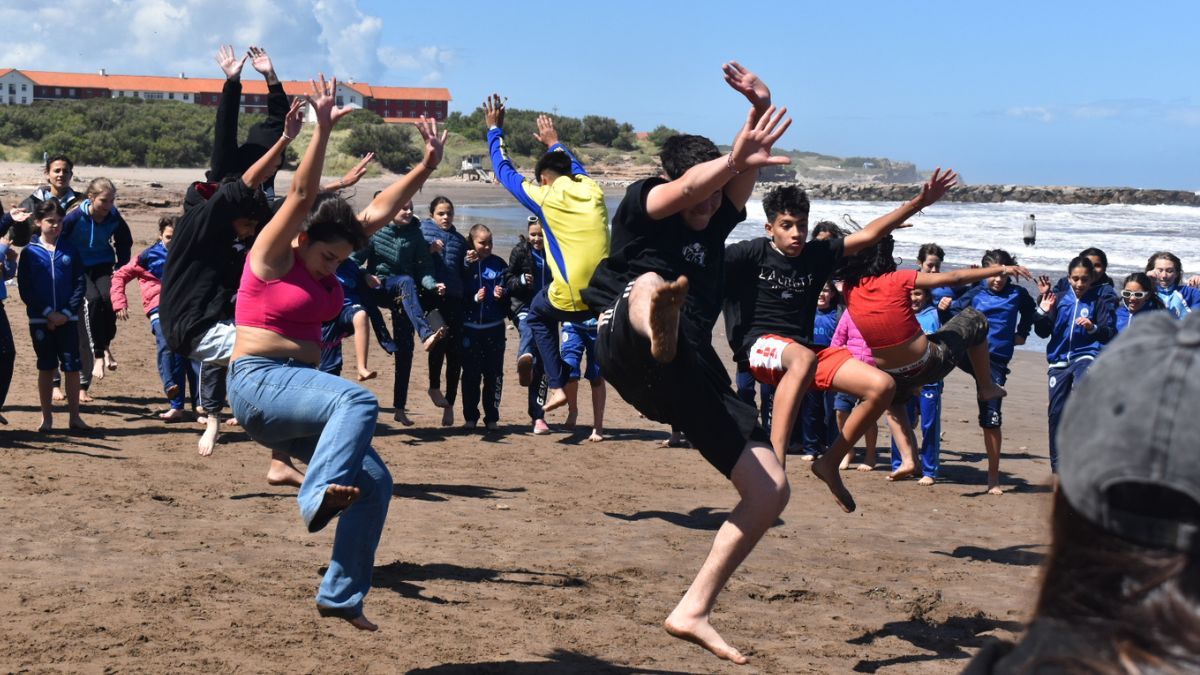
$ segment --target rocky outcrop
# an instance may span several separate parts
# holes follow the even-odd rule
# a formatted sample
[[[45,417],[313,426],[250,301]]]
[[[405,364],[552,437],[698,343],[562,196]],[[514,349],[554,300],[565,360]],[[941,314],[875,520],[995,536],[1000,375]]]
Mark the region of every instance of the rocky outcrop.
[[[1126,188],[1105,188],[1003,185],[961,185],[954,188],[944,199],[955,202],[993,203],[1009,201],[1017,202],[1067,204],[1096,204],[1173,205],[1200,206],[1200,196],[1196,192],[1173,190],[1157,190]],[[904,201],[919,193],[920,184],[813,182],[801,180],[800,184],[807,192],[810,199],[860,201]],[[760,189],[770,189],[770,184],[760,183]]]

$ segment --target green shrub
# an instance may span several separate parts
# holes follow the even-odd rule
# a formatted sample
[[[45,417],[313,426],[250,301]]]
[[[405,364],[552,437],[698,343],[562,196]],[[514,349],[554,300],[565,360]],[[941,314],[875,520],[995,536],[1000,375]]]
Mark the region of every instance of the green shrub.
[[[408,131],[399,125],[383,124],[379,125],[363,125],[353,129],[340,146],[340,151],[359,158],[370,152],[374,152],[378,161],[384,168],[397,173],[405,172],[422,157],[422,149],[417,147]]]

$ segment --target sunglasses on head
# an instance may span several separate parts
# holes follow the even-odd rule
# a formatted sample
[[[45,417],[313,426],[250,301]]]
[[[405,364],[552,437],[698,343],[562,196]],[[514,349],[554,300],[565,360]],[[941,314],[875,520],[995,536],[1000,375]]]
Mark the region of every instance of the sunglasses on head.
[[[1121,297],[1124,299],[1142,299],[1148,296],[1150,292],[1142,291],[1137,291],[1121,290]]]

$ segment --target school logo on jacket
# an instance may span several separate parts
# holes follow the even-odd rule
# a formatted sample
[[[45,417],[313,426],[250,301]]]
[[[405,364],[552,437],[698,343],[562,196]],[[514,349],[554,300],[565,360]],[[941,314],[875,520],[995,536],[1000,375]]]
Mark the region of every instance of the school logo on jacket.
[[[688,262],[701,267],[705,267],[706,250],[704,246],[697,242],[684,247],[682,252],[684,259]]]
[[[1089,309],[1086,307],[1084,307],[1080,309],[1080,317],[1083,318],[1088,318],[1089,314]]]

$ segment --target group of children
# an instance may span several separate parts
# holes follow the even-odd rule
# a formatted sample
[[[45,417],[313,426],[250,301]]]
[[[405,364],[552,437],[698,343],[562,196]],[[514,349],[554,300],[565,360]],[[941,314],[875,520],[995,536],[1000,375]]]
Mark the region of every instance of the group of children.
[[[341,340],[354,335],[357,380],[375,377],[367,362],[370,332],[395,359],[394,420],[411,426],[407,405],[415,331],[429,357],[429,397],[449,426],[461,383],[464,426],[498,429],[508,319],[521,335],[515,363],[535,435],[549,432],[545,412],[564,406],[575,424],[579,379],[591,383],[595,441],[602,440],[606,381],[642,414],[685,435],[706,460],[730,479],[740,498],[689,590],[664,623],[667,631],[737,663],[746,659],[708,623],[718,592],[789,501],[786,456],[796,449],[846,513],[857,507],[841,479],[859,439],[868,436],[865,470],[878,460],[871,434],[885,413],[895,445],[889,479],[937,479],[942,381],[956,366],[973,375],[988,462],[989,492],[1000,493],[1001,405],[1013,350],[1033,331],[1048,338],[1050,457],[1058,466],[1054,433],[1066,398],[1106,342],[1144,311],[1164,310],[1181,317],[1200,304],[1200,290],[1182,283],[1182,264],[1163,251],[1115,288],[1102,250],[1087,249],[1069,263],[1065,279],[1034,278],[1006,250],[988,250],[978,266],[942,273],[943,250],[931,243],[920,248],[920,269],[898,270],[892,233],[955,187],[957,175],[937,169],[916,197],[853,232],[822,221],[809,233],[809,201],[799,186],[775,187],[763,198],[766,236],[726,245],[726,238],[745,217],[759,169],[788,162],[771,151],[791,122],[756,75],[734,62],[723,66],[724,81],[752,105],[727,154],[703,136],[675,135],[662,146],[663,175],[631,184],[610,222],[603,191],[559,140],[550,117],[539,118],[537,138],[547,146],[530,179],[517,172],[504,149],[504,104],[497,94],[483,104],[497,180],[530,212],[525,235],[506,261],[494,254],[491,229],[479,223],[460,234],[449,198],[436,196],[423,223],[413,214],[412,197],[440,162],[443,138],[432,123],[417,125],[426,146],[422,162],[357,213],[330,191],[357,183],[369,157],[336,183],[318,185],[329,133],[345,111],[333,106],[333,87],[321,79],[307,99],[287,102],[266,52],[253,47],[240,61],[226,48],[216,58],[226,74],[211,172],[189,189],[184,215],[159,221],[159,241],[135,257],[111,181],[96,179],[75,209],[68,158],[51,157],[37,201],[0,219],[0,261],[26,304],[37,365],[43,430],[50,429],[55,372],[61,370],[72,428],[89,428],[79,414],[82,333],[96,378],[115,365],[110,348],[117,320],[129,317],[125,285],[136,278],[157,346],[168,421],[180,419],[189,398],[207,413],[201,453],[212,450],[228,377],[230,404],[252,438],[271,450],[270,483],[297,485],[302,516],[312,532],[341,515],[332,563],[317,598],[319,611],[373,631],[361,608],[391,491],[388,469],[370,445],[379,406],[371,393],[341,377]],[[241,146],[234,135],[242,65],[248,58],[269,82],[272,112]],[[272,179],[301,126],[304,105],[312,104],[318,125],[287,196],[275,198]],[[0,316],[0,413],[12,374],[15,350],[6,315]],[[737,366],[736,390],[711,341],[721,313]],[[761,386],[761,410],[753,405],[755,382]],[[1036,297],[1015,280],[1036,281]],[[307,475],[295,468],[293,457],[308,463]]]

